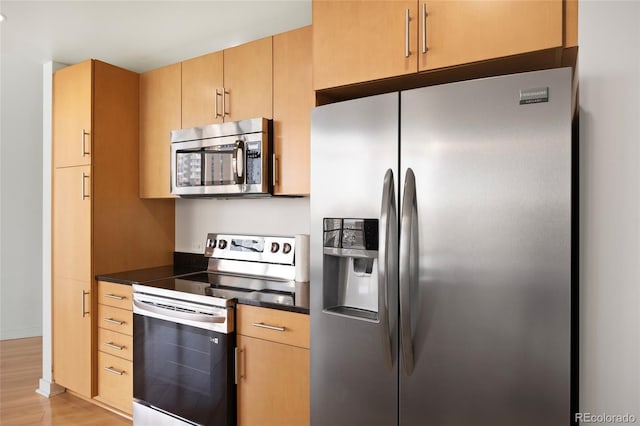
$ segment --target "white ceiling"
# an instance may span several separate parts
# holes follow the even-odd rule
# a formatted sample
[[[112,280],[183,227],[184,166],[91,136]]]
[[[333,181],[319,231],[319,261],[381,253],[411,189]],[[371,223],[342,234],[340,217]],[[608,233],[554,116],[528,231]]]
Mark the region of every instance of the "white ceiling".
[[[59,1],[1,0],[0,11],[7,19],[0,23],[0,33],[2,54],[8,53],[26,55],[32,60],[44,63],[50,60],[71,64],[90,58],[98,59],[138,72],[142,72],[175,62],[310,24],[311,20],[311,0],[289,0],[179,1],[151,0],[137,1],[114,0]]]

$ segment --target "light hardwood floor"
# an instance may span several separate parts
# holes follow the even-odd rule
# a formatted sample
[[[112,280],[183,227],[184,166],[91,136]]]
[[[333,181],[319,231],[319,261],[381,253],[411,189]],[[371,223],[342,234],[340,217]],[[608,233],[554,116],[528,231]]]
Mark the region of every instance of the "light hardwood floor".
[[[0,341],[0,422],[1,426],[58,425],[71,426],[76,425],[109,426],[132,425],[131,421],[112,413],[86,401],[72,395],[65,393],[49,398],[45,398],[35,392],[42,372],[42,343],[40,337],[8,340]]]

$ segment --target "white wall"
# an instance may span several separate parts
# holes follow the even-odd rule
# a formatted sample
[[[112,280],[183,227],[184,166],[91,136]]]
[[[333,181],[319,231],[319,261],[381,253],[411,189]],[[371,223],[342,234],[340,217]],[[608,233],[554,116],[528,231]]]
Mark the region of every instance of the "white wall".
[[[290,236],[309,233],[309,198],[301,198],[240,199],[236,200],[201,199],[182,199],[176,200],[176,251],[203,253],[203,246],[208,232]]]
[[[42,175],[42,65],[19,51],[6,50],[3,45],[0,68],[0,233],[0,340],[40,335],[42,331],[42,263]]]
[[[599,414],[634,414],[640,423],[640,111],[640,1],[580,1],[579,6],[580,142],[580,240],[580,411]]]

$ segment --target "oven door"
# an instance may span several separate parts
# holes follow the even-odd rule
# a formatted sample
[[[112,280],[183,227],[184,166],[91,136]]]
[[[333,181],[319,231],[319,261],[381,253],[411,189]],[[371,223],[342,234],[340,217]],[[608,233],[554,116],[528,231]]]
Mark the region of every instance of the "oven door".
[[[235,333],[226,334],[152,317],[134,312],[134,399],[137,403],[159,412],[163,412],[198,425],[235,425],[235,393],[233,355],[235,344]],[[141,423],[136,418],[134,413],[134,423]]]

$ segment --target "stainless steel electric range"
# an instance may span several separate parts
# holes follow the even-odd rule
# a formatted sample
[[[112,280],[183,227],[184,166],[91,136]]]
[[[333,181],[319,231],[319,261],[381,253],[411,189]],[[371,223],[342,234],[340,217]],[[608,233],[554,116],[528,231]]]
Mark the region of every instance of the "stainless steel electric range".
[[[218,234],[208,234],[204,256],[209,258],[207,271],[151,281],[133,285],[134,339],[134,425],[234,425],[236,408],[235,346],[234,311],[237,302],[292,309],[308,307],[308,283],[295,282],[295,238]]]

